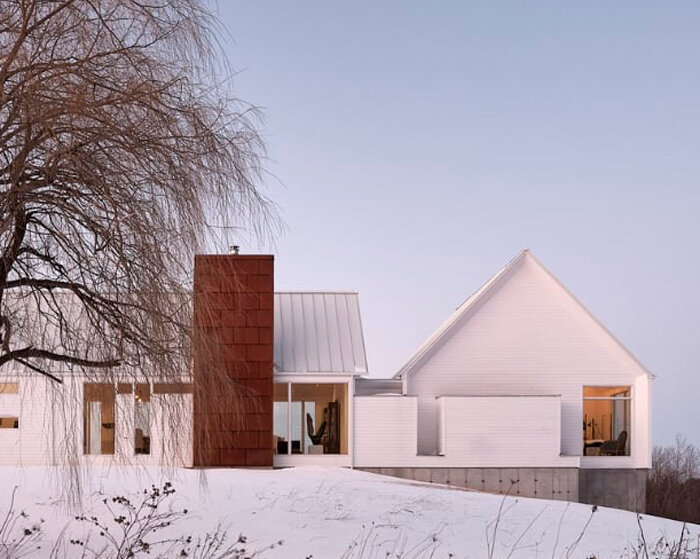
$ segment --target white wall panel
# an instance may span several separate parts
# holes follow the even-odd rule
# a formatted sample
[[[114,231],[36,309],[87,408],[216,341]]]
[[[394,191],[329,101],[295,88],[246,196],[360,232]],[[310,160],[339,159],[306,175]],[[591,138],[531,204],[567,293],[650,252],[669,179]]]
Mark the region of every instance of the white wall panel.
[[[49,401],[46,394],[47,388],[46,382],[37,377],[20,376],[10,379],[3,377],[3,381],[8,380],[19,380],[19,394],[0,394],[0,416],[17,416],[19,420],[19,429],[0,429],[0,464],[17,464],[28,465],[48,463],[50,456],[50,444],[51,426],[45,415],[45,409]]]
[[[633,409],[633,435],[635,435],[632,441],[632,453],[635,458],[635,467],[640,468],[651,468],[652,446],[651,442],[652,438],[651,429],[651,379],[647,376],[636,377],[633,389],[632,411]]]
[[[357,467],[406,466],[414,466],[416,462],[417,444],[416,430],[417,412],[417,399],[408,396],[390,396],[354,397],[354,444],[353,465]]]
[[[151,397],[152,411],[151,424],[152,434],[152,439],[150,463],[165,463],[178,467],[191,467],[193,463],[193,403],[191,394],[158,394]]]
[[[560,397],[440,397],[437,402],[442,420],[441,427],[442,452],[447,466],[470,467],[554,467],[561,465],[560,452]]]

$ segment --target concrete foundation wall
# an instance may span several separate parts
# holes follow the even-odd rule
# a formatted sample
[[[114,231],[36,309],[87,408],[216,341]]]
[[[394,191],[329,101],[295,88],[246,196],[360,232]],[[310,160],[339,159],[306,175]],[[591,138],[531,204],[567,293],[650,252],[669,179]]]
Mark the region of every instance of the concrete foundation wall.
[[[645,512],[645,489],[648,470],[622,469],[613,469],[586,470],[573,468],[407,468],[357,468],[367,472],[426,482],[478,490],[490,493],[587,503],[639,512]]]
[[[471,489],[498,494],[569,501],[579,501],[579,470],[575,468],[358,468],[368,472],[408,479]]]
[[[579,490],[580,502],[623,509],[638,512],[644,512],[646,501],[646,481],[649,470],[645,469],[588,469],[579,471]]]

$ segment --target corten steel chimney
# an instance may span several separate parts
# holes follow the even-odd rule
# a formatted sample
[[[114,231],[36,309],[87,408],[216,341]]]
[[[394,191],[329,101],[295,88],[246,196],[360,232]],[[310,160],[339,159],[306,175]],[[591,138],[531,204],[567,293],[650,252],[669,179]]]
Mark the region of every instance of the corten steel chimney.
[[[273,311],[274,259],[273,255],[196,255],[194,277],[194,319],[195,337],[194,360],[194,465],[202,467],[217,466],[272,466]]]

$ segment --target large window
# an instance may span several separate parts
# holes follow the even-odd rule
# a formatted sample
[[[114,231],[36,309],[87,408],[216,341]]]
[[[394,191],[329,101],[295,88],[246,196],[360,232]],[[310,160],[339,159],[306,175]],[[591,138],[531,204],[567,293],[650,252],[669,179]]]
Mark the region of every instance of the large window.
[[[84,383],[84,453],[93,455],[108,454],[114,454],[115,444],[115,394],[116,390],[114,384],[100,383]]]
[[[630,386],[598,387],[587,386],[583,388],[583,429],[584,455],[625,456],[630,456],[631,424],[631,390]]]
[[[348,454],[348,444],[347,384],[276,383],[274,390],[273,418],[274,447],[276,454]]]

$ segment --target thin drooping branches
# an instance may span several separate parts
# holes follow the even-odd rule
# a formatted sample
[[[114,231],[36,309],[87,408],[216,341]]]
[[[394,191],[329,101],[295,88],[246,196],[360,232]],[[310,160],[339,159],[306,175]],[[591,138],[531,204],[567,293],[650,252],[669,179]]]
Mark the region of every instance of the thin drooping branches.
[[[264,234],[275,221],[274,210],[259,189],[263,146],[256,130],[257,111],[232,98],[223,85],[229,72],[216,49],[216,22],[200,0],[162,0],[144,3],[137,0],[4,0],[0,5],[0,368],[14,361],[56,379],[55,363],[65,368],[78,367],[103,379],[116,367],[163,379],[180,378],[187,372],[191,348],[189,286],[193,254],[211,222]]]

